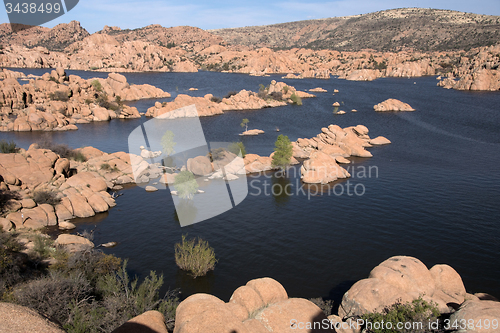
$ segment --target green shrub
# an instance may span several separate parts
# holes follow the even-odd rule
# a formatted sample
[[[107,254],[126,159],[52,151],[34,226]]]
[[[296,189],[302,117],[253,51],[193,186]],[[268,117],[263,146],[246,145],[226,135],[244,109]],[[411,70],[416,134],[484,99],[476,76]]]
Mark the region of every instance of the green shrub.
[[[313,298],[309,299],[312,303],[316,304],[323,312],[327,317],[331,315],[332,314],[333,304],[334,302],[331,300],[324,300],[324,299],[320,297],[318,298]]]
[[[49,93],[48,97],[52,100],[57,101],[68,101],[69,99],[69,98],[68,94],[62,91],[57,91],[53,93]]]
[[[206,275],[208,271],[213,270],[217,261],[213,248],[210,247],[207,241],[202,240],[201,238],[186,240],[186,236],[183,234],[181,242],[175,245],[175,259],[176,263],[181,269],[189,272],[194,278]]]
[[[99,80],[96,79],[91,82],[92,87],[98,92],[102,92],[102,86]]]
[[[221,103],[222,101],[222,99],[218,97],[214,96],[213,95],[210,99],[211,101],[217,103]]]
[[[54,206],[60,203],[61,199],[57,197],[57,193],[49,191],[44,190],[40,190],[33,193],[33,200],[39,205],[44,204],[48,204]]]
[[[91,287],[89,283],[82,274],[73,274],[69,276],[64,276],[57,273],[51,273],[46,277],[41,278],[29,282],[16,288],[14,295],[16,302],[21,305],[29,307],[52,319],[56,320],[61,323],[65,323],[69,318],[71,310],[68,305],[74,300],[77,302],[82,302],[87,298],[91,291]]]
[[[0,143],[0,153],[16,153],[20,150],[19,149],[14,141],[7,142],[6,140],[1,140]]]
[[[302,101],[301,97],[300,97],[294,93],[290,96],[291,101],[292,99],[293,104],[300,105],[298,106],[302,105]]]
[[[284,86],[283,89],[283,93],[286,94],[288,93],[289,89],[289,87],[288,86]]]
[[[0,190],[0,213],[2,213],[9,210],[11,206],[11,200],[20,200],[21,198],[20,194],[18,192],[7,190]]]
[[[49,79],[49,81],[56,82],[54,83],[59,83],[57,79],[54,77],[50,76]]]
[[[282,101],[283,99],[283,93],[281,92],[275,92],[277,91],[270,93],[271,98],[272,98],[277,101]]]
[[[235,143],[231,143],[228,147],[228,151],[236,155],[239,155],[241,151],[241,156],[244,158],[246,154],[246,150],[244,144],[241,142],[233,142]]]
[[[38,255],[40,259],[45,259],[49,258],[54,254],[55,250],[54,245],[54,241],[49,237],[39,234],[35,234],[33,240],[34,246],[33,251]]]
[[[100,167],[102,170],[106,170],[106,171],[111,169],[111,166],[107,163],[103,163],[103,165],[102,163]]]
[[[37,143],[40,149],[47,149],[52,151],[57,154],[62,158],[72,159],[79,162],[84,162],[88,159],[80,152],[78,152],[70,148],[65,144],[56,144],[51,141],[50,137],[44,135]]]
[[[79,152],[73,152],[73,154],[69,157],[72,159],[78,162],[86,162],[87,160],[86,156],[83,153]]]
[[[429,326],[429,321],[436,321],[440,314],[435,304],[427,302],[420,297],[417,299],[404,304],[398,302],[386,308],[380,313],[372,313],[366,314],[361,317],[366,323],[371,323],[371,327],[365,324],[366,333],[407,333],[419,331],[419,333],[434,332]],[[412,323],[412,328],[408,329],[404,328],[396,330],[398,323]],[[416,325],[421,325],[417,323],[421,323],[423,329],[415,330]],[[379,329],[374,328],[379,326]]]
[[[180,172],[175,178],[174,186],[177,191],[180,198],[183,199],[191,199],[197,191],[199,186],[195,179],[193,174],[189,171],[185,170]]]

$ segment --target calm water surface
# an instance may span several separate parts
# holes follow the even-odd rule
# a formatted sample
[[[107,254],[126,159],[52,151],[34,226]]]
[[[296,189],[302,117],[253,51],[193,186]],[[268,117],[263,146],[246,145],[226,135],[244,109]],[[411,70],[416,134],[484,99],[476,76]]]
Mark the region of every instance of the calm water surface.
[[[500,181],[500,93],[471,93],[438,88],[434,77],[412,79],[380,79],[373,82],[353,82],[342,80],[285,80],[302,91],[319,86],[330,91],[304,101],[303,105],[253,111],[231,111],[219,116],[200,118],[208,141],[237,141],[242,117],[250,120],[249,127],[263,129],[264,135],[242,138],[248,153],[271,154],[278,133],[288,135],[291,140],[314,136],[331,123],[343,127],[362,124],[368,127],[372,137],[382,135],[393,141],[391,145],[371,148],[374,158],[355,160],[351,185],[364,186],[364,195],[304,195],[301,191],[298,168],[292,169],[287,179],[278,179],[270,175],[251,178],[260,182],[249,187],[249,196],[234,209],[204,222],[181,228],[175,218],[173,202],[166,190],[148,194],[140,186],[123,190],[116,207],[91,219],[77,220],[78,231],[96,227],[95,244],[116,240],[120,245],[104,251],[129,259],[129,269],[142,278],[152,269],[164,274],[166,288],[181,288],[183,298],[195,292],[211,293],[227,301],[234,289],[251,279],[266,276],[276,278],[293,297],[327,297],[338,300],[353,282],[366,277],[374,266],[394,255],[416,256],[429,267],[438,263],[448,263],[460,273],[469,292],[487,292],[499,297]],[[280,76],[252,77],[245,75],[202,72],[198,73],[125,73],[129,82],[138,84],[149,83],[170,92],[173,99],[179,92],[201,97],[208,93],[222,97],[230,91],[245,89],[256,91],[261,83],[266,85]],[[127,138],[132,130],[147,118],[80,125],[77,132],[51,133],[52,140],[76,147],[91,145],[108,152],[128,151]],[[174,245],[185,233],[206,239],[214,249],[219,260],[214,272],[205,277],[194,280],[176,268],[174,257]],[[417,111],[410,113],[375,113],[372,106],[388,98],[396,98],[411,104]],[[41,133],[1,133],[0,138],[13,139],[21,146],[28,147]],[[257,194],[275,183],[291,185],[293,196]],[[156,100],[129,103],[144,113]],[[85,77],[107,77],[106,73],[67,71]],[[337,100],[348,114],[334,116],[332,105]],[[359,173],[363,167],[379,171],[365,176]],[[338,182],[337,192],[348,185],[346,180]],[[42,74],[47,70],[23,70],[27,73]],[[188,92],[189,87],[197,87],[198,91]],[[332,95],[333,89],[339,89],[339,93]]]

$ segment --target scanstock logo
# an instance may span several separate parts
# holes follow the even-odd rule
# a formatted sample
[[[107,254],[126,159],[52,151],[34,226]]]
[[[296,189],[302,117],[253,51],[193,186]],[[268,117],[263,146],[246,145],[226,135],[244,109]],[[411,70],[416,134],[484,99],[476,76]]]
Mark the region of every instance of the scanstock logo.
[[[8,15],[12,30],[16,32],[46,23],[59,17],[70,11],[78,4],[79,0],[4,0],[6,11]]]
[[[177,219],[181,227],[191,225],[217,216],[232,209],[246,198],[248,194],[248,185],[242,153],[239,148],[235,151],[233,142],[207,142],[195,104],[167,112],[145,122],[133,130],[128,137],[129,152],[133,173],[137,185],[145,188],[152,185],[159,190],[169,190],[175,207]],[[189,171],[194,179],[180,181],[174,175],[185,170]],[[196,159],[205,160],[209,170],[201,172],[196,171]],[[182,188],[188,188],[192,185],[199,189],[192,195],[181,197]],[[180,118],[172,119],[170,114],[178,114]],[[159,174],[153,170],[164,170]],[[153,201],[159,197],[151,195]]]

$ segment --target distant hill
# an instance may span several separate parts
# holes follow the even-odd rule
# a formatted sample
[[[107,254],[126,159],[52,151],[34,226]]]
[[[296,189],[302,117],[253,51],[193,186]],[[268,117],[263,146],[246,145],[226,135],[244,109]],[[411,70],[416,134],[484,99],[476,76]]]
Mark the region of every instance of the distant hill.
[[[52,29],[38,26],[33,27],[29,29],[17,32],[13,32],[9,23],[0,24],[0,40],[3,45],[23,45],[30,48],[41,46],[46,48],[50,51],[62,51],[68,46],[75,42],[83,40],[86,37],[90,35],[87,30],[82,27],[78,21],[72,21],[68,23],[59,24]]]
[[[379,51],[398,51],[409,49],[420,51],[466,50],[476,47],[493,45],[500,41],[500,16],[481,15],[447,10],[412,8],[403,8],[376,12],[362,15],[293,22],[280,24],[229,29],[210,30],[210,32],[223,38],[228,44],[245,45],[251,47],[268,47],[274,49],[287,49],[298,47],[317,49],[332,49],[342,51],[358,51],[364,49],[373,49]]]

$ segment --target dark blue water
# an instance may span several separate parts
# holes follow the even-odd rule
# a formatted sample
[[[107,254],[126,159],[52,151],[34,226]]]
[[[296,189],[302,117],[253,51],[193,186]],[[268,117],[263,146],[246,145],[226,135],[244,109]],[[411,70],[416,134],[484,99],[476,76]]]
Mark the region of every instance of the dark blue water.
[[[416,256],[429,267],[438,263],[446,263],[455,268],[462,277],[468,292],[487,292],[500,297],[499,275],[500,203],[500,93],[471,93],[438,88],[434,77],[413,79],[380,79],[373,82],[353,82],[342,80],[286,80],[301,91],[320,86],[330,91],[304,101],[303,105],[251,111],[232,111],[219,116],[201,118],[207,141],[236,141],[241,130],[240,123],[244,117],[250,120],[249,127],[266,130],[263,136],[242,138],[248,152],[269,155],[278,134],[288,135],[292,139],[316,136],[325,125],[337,124],[342,127],[360,124],[367,126],[372,137],[382,135],[393,141],[391,145],[371,148],[374,158],[356,159],[351,168],[352,180],[336,182],[335,193],[326,191],[312,197],[301,190],[298,168],[292,169],[287,180],[267,175],[249,179],[249,195],[238,207],[207,221],[181,229],[175,218],[173,202],[165,190],[147,194],[143,188],[133,187],[123,191],[116,207],[105,214],[79,222],[78,230],[96,228],[95,243],[118,241],[119,246],[104,251],[129,259],[129,268],[141,277],[153,270],[163,273],[167,287],[181,288],[184,297],[196,292],[207,292],[228,300],[233,290],[253,278],[270,276],[282,283],[290,295],[296,297],[330,297],[338,300],[353,282],[366,277],[374,266],[394,255]],[[245,89],[257,91],[260,83],[267,85],[272,79],[280,80],[279,76],[253,77],[244,75],[202,72],[198,73],[125,73],[130,83],[150,83],[172,93],[173,97],[179,92],[201,97],[207,93],[222,97],[230,91]],[[127,135],[145,119],[80,125],[77,132],[51,133],[53,140],[75,147],[91,145],[108,152],[127,151]],[[219,260],[215,270],[206,277],[194,280],[176,268],[174,257],[174,244],[186,233],[206,239],[214,249]],[[375,113],[372,106],[388,98],[396,98],[408,103],[418,111],[411,113]],[[40,133],[1,133],[0,138],[12,139],[25,148],[38,139]],[[260,193],[274,184],[288,185],[293,191],[291,196]],[[334,116],[332,105],[337,100],[348,114]],[[155,100],[131,103],[143,113]],[[108,76],[104,73],[68,71],[84,77]],[[347,195],[347,189],[352,194],[355,185],[359,194]],[[194,92],[186,92],[189,87],[200,88]],[[45,71],[25,70],[38,75]],[[373,174],[362,175],[370,167]],[[340,89],[339,93],[332,95],[333,89]]]

